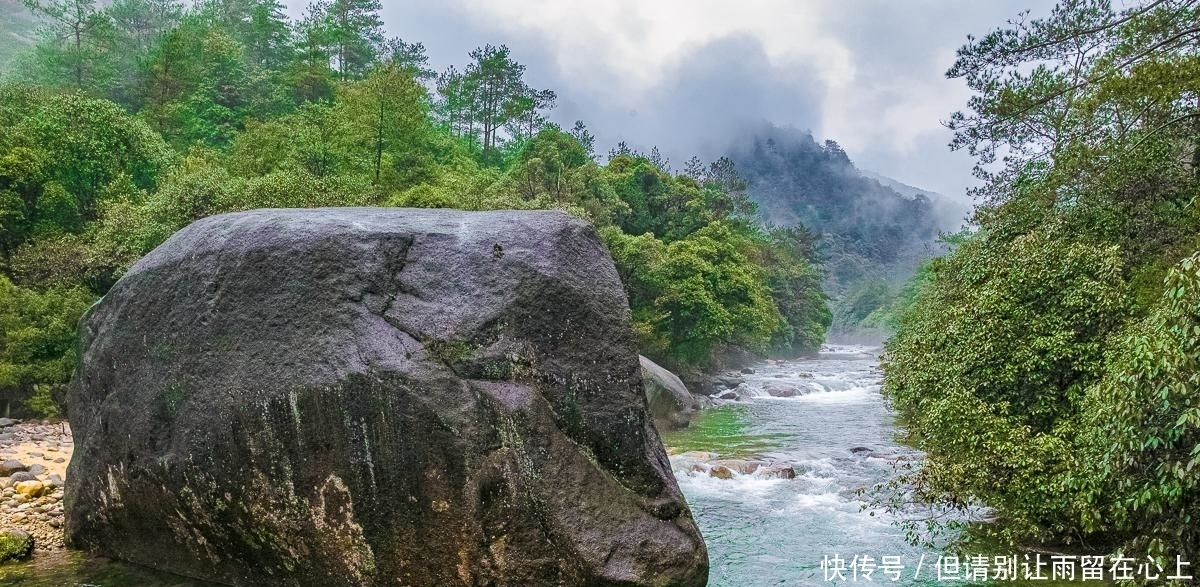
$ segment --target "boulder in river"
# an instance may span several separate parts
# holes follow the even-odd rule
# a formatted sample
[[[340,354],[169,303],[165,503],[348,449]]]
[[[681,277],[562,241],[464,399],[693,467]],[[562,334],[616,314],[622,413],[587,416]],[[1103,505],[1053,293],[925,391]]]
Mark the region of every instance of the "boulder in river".
[[[793,397],[804,394],[804,390],[796,386],[782,383],[776,383],[772,382],[765,385],[764,389],[769,396],[776,397]]]
[[[700,409],[700,404],[676,375],[644,356],[639,356],[644,387],[651,416],[660,429],[671,430],[687,427],[695,413]]]
[[[587,224],[558,212],[373,209],[258,210],[210,217],[184,228],[132,267],[81,322],[81,356],[65,405],[76,441],[66,489],[66,536],[70,546],[166,571],[235,586],[347,587],[474,586],[702,587],[708,581],[707,553],[648,413],[626,297],[607,249]]]

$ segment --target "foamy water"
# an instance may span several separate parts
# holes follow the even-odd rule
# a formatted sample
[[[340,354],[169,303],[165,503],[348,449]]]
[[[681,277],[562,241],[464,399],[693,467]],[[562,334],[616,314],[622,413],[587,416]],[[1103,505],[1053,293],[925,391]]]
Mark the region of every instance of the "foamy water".
[[[696,452],[672,456],[673,469],[705,537],[712,565],[710,587],[833,585],[844,581],[827,582],[821,565],[824,557],[901,556],[915,565],[922,554],[935,559],[939,553],[908,545],[903,532],[885,512],[864,510],[867,498],[856,492],[890,478],[896,458],[911,458],[919,454],[897,442],[893,417],[881,397],[877,350],[867,346],[827,346],[816,359],[758,364],[737,391],[744,398],[706,412],[689,430],[666,435],[667,445],[683,451],[710,451],[718,459],[747,459],[792,464],[797,474],[794,479],[765,478],[757,474],[733,474],[729,480],[713,477],[697,463]],[[772,397],[770,387],[797,389],[795,397]],[[895,584],[927,584],[907,577]]]

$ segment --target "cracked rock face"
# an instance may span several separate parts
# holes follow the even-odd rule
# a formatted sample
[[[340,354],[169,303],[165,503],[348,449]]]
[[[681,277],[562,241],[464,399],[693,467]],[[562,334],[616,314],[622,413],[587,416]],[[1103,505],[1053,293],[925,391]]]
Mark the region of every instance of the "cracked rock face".
[[[81,322],[80,362],[66,404],[77,447],[68,474],[66,528],[69,545],[142,565],[230,585],[351,586],[703,586],[707,579],[707,554],[646,411],[629,311],[611,259],[590,227],[561,213],[377,209],[259,210],[211,217],[183,229],[133,267]]]

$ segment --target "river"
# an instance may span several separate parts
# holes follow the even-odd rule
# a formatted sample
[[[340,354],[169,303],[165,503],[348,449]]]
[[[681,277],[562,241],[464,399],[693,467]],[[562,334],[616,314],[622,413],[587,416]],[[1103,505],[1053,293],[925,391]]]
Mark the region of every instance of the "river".
[[[702,412],[690,428],[663,436],[671,450],[674,472],[706,540],[711,562],[710,587],[749,587],[827,585],[854,582],[852,569],[839,575],[832,571],[836,563],[822,565],[836,556],[850,564],[856,557],[870,556],[877,565],[884,556],[895,557],[905,566],[896,582],[876,571],[869,582],[910,585],[941,584],[933,573],[939,553],[908,545],[902,531],[886,513],[863,510],[866,498],[855,492],[889,479],[895,460],[920,454],[898,443],[893,417],[879,393],[878,350],[870,347],[827,345],[815,359],[757,364],[739,391],[747,398]],[[714,452],[722,459],[751,459],[793,464],[798,474],[795,479],[765,478],[757,474],[736,474],[730,479],[714,478],[702,469],[690,451]],[[771,398],[764,389],[781,385],[801,388],[804,393],[795,397]]]

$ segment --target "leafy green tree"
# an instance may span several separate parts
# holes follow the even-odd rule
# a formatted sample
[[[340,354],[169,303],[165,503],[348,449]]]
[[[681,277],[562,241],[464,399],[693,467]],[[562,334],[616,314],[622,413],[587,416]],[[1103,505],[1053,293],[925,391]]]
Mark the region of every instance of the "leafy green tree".
[[[722,223],[713,223],[680,240],[665,245],[650,235],[630,237],[611,227],[603,232],[628,289],[638,330],[646,347],[684,364],[706,365],[711,361],[713,350],[720,345],[734,345],[765,353],[774,334],[785,321],[774,304],[764,271],[745,254],[753,245]]]
[[[223,30],[212,26],[199,16],[192,16],[167,35],[150,61],[150,90],[144,114],[166,138],[180,147],[196,142],[209,146],[225,146],[252,115],[259,112],[275,110],[271,88],[261,91],[264,72],[248,63],[244,46]]]
[[[374,182],[379,185],[386,166],[394,178],[395,187],[411,185],[429,178],[431,164],[426,143],[432,131],[426,109],[428,99],[425,89],[414,79],[414,71],[409,67],[388,62],[378,66],[360,82],[346,86],[340,98],[339,108],[360,138],[354,143],[369,145],[368,153]]]
[[[41,389],[43,394],[66,384],[74,366],[75,324],[94,300],[92,294],[81,288],[48,291],[43,293],[14,286],[6,277],[0,275],[0,401],[4,402],[5,415],[13,413],[15,408],[25,414],[20,405]],[[53,414],[34,413],[36,416]]]
[[[145,100],[143,94],[147,78],[146,63],[152,50],[171,29],[178,25],[183,16],[184,6],[177,0],[117,0],[105,9],[106,15],[110,18],[115,30],[113,51],[115,55],[113,80],[105,92],[105,96],[130,109],[140,108]]]
[[[767,281],[775,304],[784,318],[781,328],[774,333],[771,343],[771,352],[785,356],[813,353],[824,343],[832,318],[821,284],[822,275],[817,262],[817,236],[802,226],[772,227],[765,233],[760,254],[767,273]]]
[[[1086,541],[1130,554],[1198,553],[1197,535],[1189,530],[1195,479],[1189,468],[1196,446],[1189,396],[1196,381],[1194,354],[1194,259],[1200,222],[1194,203],[1200,190],[1200,113],[1195,104],[1195,82],[1200,71],[1200,10],[1192,3],[1153,2],[1116,9],[1106,1],[1061,2],[1046,19],[1020,19],[964,46],[949,76],[963,77],[975,92],[965,112],[954,114],[955,145],[976,155],[985,183],[977,192],[982,202],[974,217],[979,232],[933,263],[911,306],[900,313],[898,334],[888,343],[884,389],[907,421],[914,440],[930,457],[914,480],[922,499],[963,507],[982,503],[994,508],[1003,523],[991,529],[1014,540]]]
[[[527,88],[522,79],[526,67],[511,59],[509,50],[505,45],[495,46],[489,44],[471,51],[469,55],[474,60],[465,68],[463,88],[470,93],[469,102],[471,126],[478,125],[479,140],[484,162],[496,162],[496,152],[500,145],[501,138],[500,131],[520,114],[528,104],[521,103],[526,98]]]
[[[219,29],[239,43],[244,49],[246,61],[249,66],[274,71],[282,70],[291,62],[293,55],[291,32],[285,12],[286,6],[278,0],[204,0],[198,4],[197,13],[214,27]]]
[[[95,0],[23,0],[26,7],[47,23],[37,47],[37,71],[26,72],[26,77],[53,85],[100,93],[110,83],[114,73],[116,31],[109,15],[96,7]]]
[[[1177,556],[1189,561],[1200,553],[1200,535],[1194,522],[1200,515],[1200,315],[1200,252],[1172,267],[1165,281],[1165,290],[1146,317],[1128,326],[1110,350],[1103,377],[1086,392],[1084,421],[1081,430],[1081,460],[1092,465],[1074,474],[1070,487],[1077,491],[1077,507],[1087,531],[1108,533],[1129,540],[1131,549],[1167,559]]]
[[[159,172],[170,163],[173,155],[159,137],[141,121],[130,116],[113,103],[76,94],[54,95],[29,110],[23,120],[9,128],[21,141],[14,146],[40,152],[42,160],[55,163],[46,167],[43,177],[60,185],[74,201],[75,214],[85,220],[94,218],[97,200],[109,183],[124,175],[143,188],[152,188]]]
[[[381,5],[378,0],[317,0],[309,9],[320,29],[318,34],[328,52],[332,67],[342,81],[358,78],[366,74],[371,65],[377,61],[384,44],[383,23],[379,16]]]

